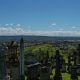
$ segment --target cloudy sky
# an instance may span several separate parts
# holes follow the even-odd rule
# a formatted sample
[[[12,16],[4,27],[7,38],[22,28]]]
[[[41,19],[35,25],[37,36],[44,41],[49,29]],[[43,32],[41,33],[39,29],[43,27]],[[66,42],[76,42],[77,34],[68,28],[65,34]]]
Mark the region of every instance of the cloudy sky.
[[[43,35],[48,36],[80,36],[80,0],[0,0],[0,35],[40,35],[45,36]]]

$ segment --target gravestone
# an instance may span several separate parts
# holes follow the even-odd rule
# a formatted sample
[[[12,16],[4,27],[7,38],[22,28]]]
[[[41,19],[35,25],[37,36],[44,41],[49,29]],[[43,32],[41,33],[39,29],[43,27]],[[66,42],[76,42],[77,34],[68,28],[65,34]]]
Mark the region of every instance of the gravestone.
[[[7,75],[6,71],[6,67],[5,54],[5,48],[2,47],[4,46],[0,46],[0,80],[6,80],[6,73]]]
[[[16,67],[14,68],[10,69],[12,68],[8,69],[9,70],[8,75],[9,75],[11,80],[20,80],[19,69],[20,68]]]
[[[68,71],[70,74],[71,70],[71,56],[69,52],[68,59]]]
[[[80,77],[80,64],[77,64],[77,73]]]
[[[77,65],[77,54],[75,50],[73,53],[73,55],[74,65]]]
[[[44,54],[43,65],[46,66],[48,65],[49,59],[49,55],[48,50],[46,54]]]
[[[80,64],[80,44],[78,44],[77,50],[78,60],[78,64]]]
[[[78,80],[77,70],[76,66],[72,66],[71,71],[71,80]]]
[[[62,80],[61,70],[60,72],[60,70],[62,66],[60,56],[61,58],[60,52],[59,54],[59,50],[56,50],[56,55],[55,56],[56,62],[55,73],[54,80]]]
[[[31,52],[26,54],[25,55],[25,62],[24,60],[25,64],[26,65],[33,64],[37,62],[36,56]]]
[[[75,51],[74,50],[73,54],[69,53],[68,58],[68,71],[71,72],[71,68],[73,65],[76,66],[77,64],[77,52]],[[73,64],[71,63],[72,61],[73,63]]]
[[[50,80],[50,67],[44,66],[42,68],[41,66],[40,73],[40,80]]]
[[[61,70],[64,74],[66,71],[66,66],[65,59],[62,59],[62,68]]]
[[[31,64],[27,65],[27,80],[39,80],[39,69],[40,63],[33,63],[35,64]]]

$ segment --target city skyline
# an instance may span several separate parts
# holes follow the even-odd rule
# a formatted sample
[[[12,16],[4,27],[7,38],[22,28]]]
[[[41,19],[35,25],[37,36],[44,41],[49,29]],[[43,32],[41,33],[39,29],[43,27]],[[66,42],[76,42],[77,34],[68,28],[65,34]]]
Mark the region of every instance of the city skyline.
[[[0,35],[33,35],[50,36],[80,36],[80,21],[79,23],[80,19],[80,9],[79,11],[80,5],[79,6],[80,1],[78,0],[0,0]]]

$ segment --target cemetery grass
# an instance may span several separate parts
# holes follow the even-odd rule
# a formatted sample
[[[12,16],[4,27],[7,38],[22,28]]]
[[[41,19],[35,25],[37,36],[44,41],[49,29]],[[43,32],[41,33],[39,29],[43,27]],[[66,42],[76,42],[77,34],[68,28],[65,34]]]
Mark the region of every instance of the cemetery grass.
[[[36,54],[43,52],[45,55],[48,50],[49,54],[49,57],[53,56],[55,54],[56,48],[55,47],[51,47],[53,46],[49,44],[41,44],[39,45],[35,45],[25,48],[24,52],[25,50],[25,54],[27,52],[33,52],[31,53]],[[41,49],[41,52],[40,51]]]
[[[39,45],[33,45],[29,47],[27,47],[24,49],[25,53],[33,52],[31,53],[38,55],[36,54],[43,52],[43,54],[46,54],[47,50],[49,54],[49,58],[50,57],[55,55],[55,52],[58,48],[51,46],[53,45],[47,44],[41,44]],[[62,55],[66,62],[67,64],[68,62],[68,53],[72,52],[76,49],[74,48],[72,48],[72,47],[67,50],[68,51],[63,50],[59,50],[61,55]],[[40,51],[41,49],[41,52]]]
[[[38,45],[35,45],[25,48],[24,52],[25,50],[25,53],[30,52],[34,53],[32,54],[36,54],[40,53],[40,50],[44,53],[46,54],[47,50],[49,53],[49,57],[54,56],[55,55],[55,51],[59,48],[56,48],[49,44],[42,44]],[[70,53],[76,50],[75,49],[75,48],[72,47],[70,48],[66,51],[64,50],[60,50],[60,54],[62,55],[65,60],[66,63],[68,63],[68,53]],[[70,74],[68,73],[62,73],[62,80],[70,80]],[[55,70],[54,71],[53,69],[52,74],[50,77],[52,80],[55,74]],[[78,76],[78,79],[80,80],[80,76]]]
[[[66,63],[68,63],[68,53],[71,53],[76,50],[74,47],[67,48],[69,49],[67,50],[63,50],[65,49],[60,50],[59,48],[54,47],[54,44],[53,46],[50,44],[40,44],[36,45],[33,45],[29,47],[27,47],[24,49],[25,53],[27,53],[31,52],[36,55],[40,53],[46,54],[48,50],[49,56],[49,57],[54,56],[57,49],[59,49],[60,53],[63,57],[64,58]]]
[[[62,73],[62,80],[72,80],[70,79],[71,75],[68,73]],[[55,69],[53,69],[52,73],[51,77],[50,75],[51,80],[53,80],[55,73]],[[78,76],[78,80],[80,80],[80,76]]]

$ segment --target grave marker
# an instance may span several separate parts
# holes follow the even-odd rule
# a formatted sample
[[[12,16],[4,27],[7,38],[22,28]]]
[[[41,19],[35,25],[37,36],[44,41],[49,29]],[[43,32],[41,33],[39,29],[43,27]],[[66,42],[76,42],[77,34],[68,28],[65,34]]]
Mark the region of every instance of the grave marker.
[[[40,80],[50,80],[50,68],[46,66],[42,66],[44,67],[41,67],[40,74]]]
[[[56,64],[55,73],[54,80],[62,80],[61,70],[60,72],[60,70],[62,66],[60,56],[61,56],[58,49],[57,51],[56,49],[56,56],[55,54]]]
[[[39,69],[40,63],[33,63],[35,64],[31,64],[27,65],[27,80],[39,80]]]
[[[76,66],[72,66],[71,71],[71,80],[78,80],[77,70]]]

